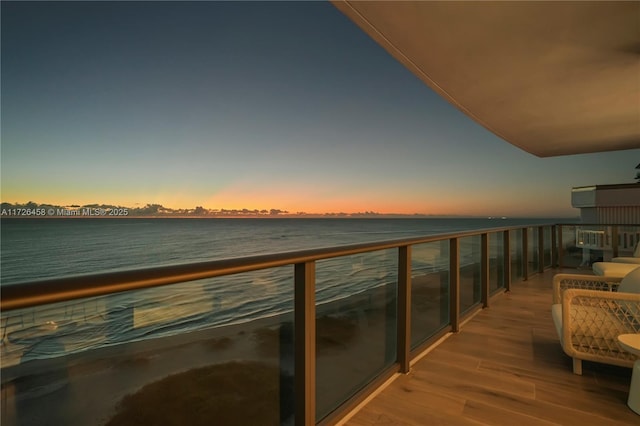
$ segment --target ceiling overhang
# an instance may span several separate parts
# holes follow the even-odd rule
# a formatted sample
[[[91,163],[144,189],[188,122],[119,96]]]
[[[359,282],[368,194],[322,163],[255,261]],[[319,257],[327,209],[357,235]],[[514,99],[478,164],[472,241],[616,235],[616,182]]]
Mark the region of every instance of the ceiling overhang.
[[[541,157],[640,148],[640,2],[452,2],[332,1],[336,7],[431,88],[474,120],[504,140],[526,151]]]

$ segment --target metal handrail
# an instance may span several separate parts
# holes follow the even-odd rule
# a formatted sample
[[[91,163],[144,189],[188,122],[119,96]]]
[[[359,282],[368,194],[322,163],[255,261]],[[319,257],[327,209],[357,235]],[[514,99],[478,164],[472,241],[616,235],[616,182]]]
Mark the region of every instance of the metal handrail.
[[[446,233],[420,237],[387,240],[376,242],[296,251],[229,259],[136,269],[131,270],[48,279],[13,284],[2,288],[0,300],[0,310],[5,311],[84,298],[155,287],[264,269],[381,250],[464,237],[524,228],[550,226],[555,224],[548,223],[491,228],[461,232]],[[556,225],[572,227],[607,226],[620,226],[608,224],[561,223]]]
[[[65,277],[13,284],[3,287],[0,299],[0,310],[5,311],[116,293],[150,288],[196,280],[302,263],[399,247],[460,238],[529,227],[549,226],[553,224],[538,224],[534,225],[502,227],[401,239],[288,252],[229,259],[173,265],[113,272]]]

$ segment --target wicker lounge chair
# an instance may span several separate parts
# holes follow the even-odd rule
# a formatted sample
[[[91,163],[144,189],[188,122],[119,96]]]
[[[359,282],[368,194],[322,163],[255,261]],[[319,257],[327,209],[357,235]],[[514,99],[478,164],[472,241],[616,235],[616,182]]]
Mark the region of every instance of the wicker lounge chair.
[[[632,367],[636,357],[621,348],[618,343],[617,337],[622,334],[640,333],[640,268],[626,275],[623,279],[585,275],[565,274],[557,274],[554,278],[552,316],[564,352],[573,358],[573,373],[582,375],[582,360],[592,361],[621,366]]]

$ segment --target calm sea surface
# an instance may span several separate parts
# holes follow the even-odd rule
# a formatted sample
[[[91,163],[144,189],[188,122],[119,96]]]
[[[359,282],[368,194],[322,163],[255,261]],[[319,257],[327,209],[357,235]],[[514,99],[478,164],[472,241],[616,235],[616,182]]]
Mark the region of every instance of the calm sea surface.
[[[13,219],[3,219],[1,223],[1,285],[8,285],[31,280],[81,274],[239,257],[252,255],[411,237],[468,230],[559,221],[558,220],[516,219],[495,220],[485,219],[284,219]]]
[[[57,277],[240,257],[254,255],[430,235],[460,231],[543,223],[557,223],[562,220],[517,219],[341,219],[79,219],[2,219],[1,224],[1,257],[0,282],[3,287],[29,281]],[[292,309],[292,266],[267,270],[85,300],[59,305],[2,313],[3,367],[30,359],[46,358],[99,347],[278,315]],[[397,255],[392,249],[368,254],[317,262],[316,300],[321,304],[335,300],[395,281]],[[421,253],[424,268],[437,268],[438,254]]]

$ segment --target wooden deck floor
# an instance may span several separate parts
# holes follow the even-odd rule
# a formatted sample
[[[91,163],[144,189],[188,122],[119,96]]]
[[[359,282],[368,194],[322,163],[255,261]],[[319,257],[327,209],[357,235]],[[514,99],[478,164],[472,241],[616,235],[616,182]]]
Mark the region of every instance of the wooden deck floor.
[[[572,374],[571,361],[562,351],[550,316],[551,294],[551,278],[556,271],[549,271],[526,282],[515,284],[511,292],[493,299],[489,308],[484,310],[463,326],[460,333],[452,335],[413,366],[409,375],[401,375],[345,423],[352,426],[371,425],[579,425],[640,425],[640,417],[626,406],[631,369],[608,366],[584,361],[582,377]]]

